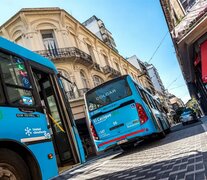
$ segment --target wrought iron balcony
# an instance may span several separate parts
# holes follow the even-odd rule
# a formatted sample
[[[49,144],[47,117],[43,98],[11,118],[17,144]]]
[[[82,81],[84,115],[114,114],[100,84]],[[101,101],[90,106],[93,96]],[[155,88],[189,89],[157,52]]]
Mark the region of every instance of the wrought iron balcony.
[[[86,65],[91,65],[93,64],[93,60],[92,60],[91,56],[86,53],[75,47],[70,47],[66,48],[51,49],[47,50],[37,51],[35,52],[41,55],[54,61],[56,61],[64,59],[69,59],[77,61],[79,63],[88,66]]]
[[[103,70],[105,74],[109,74],[109,76],[113,78],[116,77],[117,77],[121,75],[121,73],[108,65],[106,66],[105,67],[104,65]]]
[[[70,91],[67,91],[66,94],[68,98],[68,100],[72,100],[77,99],[81,97],[83,97],[84,94],[89,90],[91,89],[87,88],[84,88],[82,89],[78,89],[76,90],[74,89]]]
[[[82,88],[84,89],[79,89],[79,93],[81,97],[88,91],[91,89],[87,88]]]
[[[94,62],[93,69],[97,70],[98,71],[102,71],[100,65],[99,64]]]

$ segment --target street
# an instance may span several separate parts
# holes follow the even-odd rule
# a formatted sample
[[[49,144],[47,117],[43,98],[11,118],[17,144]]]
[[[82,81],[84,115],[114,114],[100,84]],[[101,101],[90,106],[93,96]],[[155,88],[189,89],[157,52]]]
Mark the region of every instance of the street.
[[[180,124],[172,127],[172,132],[163,139],[159,140],[148,141],[142,142],[132,149],[126,152],[119,150],[117,152],[111,153],[108,156],[92,160],[81,166],[77,167],[65,172],[54,180],[71,179],[77,180],[88,179],[95,179],[99,180],[108,179],[131,179],[135,180],[140,179],[146,180],[161,179],[166,179],[174,180],[172,179],[202,180],[206,179],[207,175],[206,169],[207,161],[207,135],[204,129],[206,129],[207,125],[205,122],[206,118],[202,118],[203,123],[199,122],[184,126]]]

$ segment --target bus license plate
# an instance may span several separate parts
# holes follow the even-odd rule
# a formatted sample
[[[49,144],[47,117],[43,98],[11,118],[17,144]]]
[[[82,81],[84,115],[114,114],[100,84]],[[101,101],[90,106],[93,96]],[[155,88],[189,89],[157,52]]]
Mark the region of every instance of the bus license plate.
[[[129,140],[125,139],[120,141],[117,143],[119,145],[124,143],[128,141]]]

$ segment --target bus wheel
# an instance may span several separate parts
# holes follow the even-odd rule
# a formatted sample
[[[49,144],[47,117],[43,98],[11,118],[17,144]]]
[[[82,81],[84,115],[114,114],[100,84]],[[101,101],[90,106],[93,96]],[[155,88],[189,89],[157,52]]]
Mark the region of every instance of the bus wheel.
[[[160,131],[157,135],[157,138],[160,139],[167,137],[166,136],[165,132],[163,130],[161,133]]]
[[[169,134],[171,132],[171,128],[170,127],[164,131],[166,132],[164,133]]]
[[[32,179],[30,177],[29,170],[23,159],[16,153],[15,152],[8,149],[0,149],[0,179],[5,180],[28,180]]]
[[[134,148],[134,143],[125,143],[127,144],[123,144],[119,146],[125,151],[129,150],[133,148]]]

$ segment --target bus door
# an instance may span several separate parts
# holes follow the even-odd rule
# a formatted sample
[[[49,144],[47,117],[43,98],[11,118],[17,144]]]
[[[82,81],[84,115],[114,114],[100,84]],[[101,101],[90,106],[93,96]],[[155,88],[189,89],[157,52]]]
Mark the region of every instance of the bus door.
[[[56,84],[55,81],[55,76],[54,72],[44,67],[40,67],[39,64],[37,68],[32,66],[32,70],[33,74],[36,84],[37,89],[39,92],[42,104],[45,109],[45,112],[49,121],[49,127],[51,128],[51,132],[54,146],[57,160],[59,166],[62,166],[67,163],[71,164],[78,163],[78,156],[77,151],[75,151],[76,148],[74,144],[74,138],[72,134],[72,130],[65,130],[68,129],[66,124],[69,124],[68,120],[65,115],[64,108],[64,103],[60,100],[63,98],[59,98],[62,96],[59,88]]]

